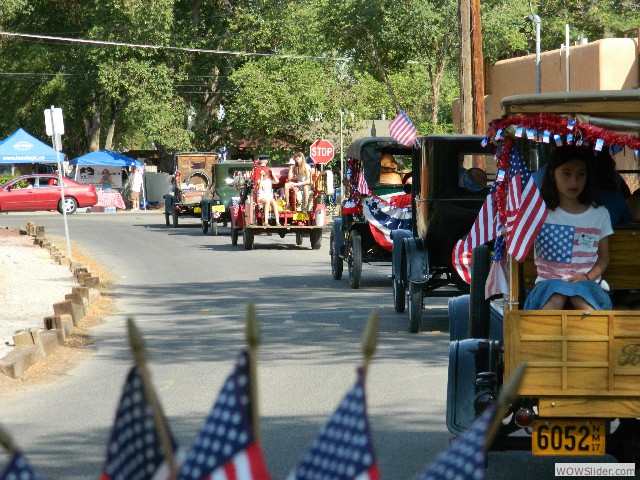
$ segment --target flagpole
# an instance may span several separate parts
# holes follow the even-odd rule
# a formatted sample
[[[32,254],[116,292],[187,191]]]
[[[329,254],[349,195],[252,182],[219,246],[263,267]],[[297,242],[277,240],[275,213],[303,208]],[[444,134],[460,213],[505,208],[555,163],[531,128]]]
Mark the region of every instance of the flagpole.
[[[175,459],[172,443],[166,422],[166,418],[163,412],[160,404],[152,385],[150,372],[146,364],[146,353],[144,341],[136,325],[132,318],[128,318],[127,321],[129,340],[134,356],[135,361],[140,373],[142,380],[145,394],[150,404],[152,411],[155,429],[158,436],[171,477],[176,478],[178,471]]]
[[[371,312],[368,320],[363,337],[362,350],[364,359],[363,364],[363,377],[366,379],[367,372],[370,364],[371,358],[375,352],[377,346],[379,325],[379,316],[377,310]]]
[[[254,437],[257,444],[261,445],[261,436],[257,384],[257,351],[260,341],[260,334],[257,319],[255,305],[250,301],[247,307],[247,315],[245,335],[248,347],[250,394],[251,398],[251,419]]]

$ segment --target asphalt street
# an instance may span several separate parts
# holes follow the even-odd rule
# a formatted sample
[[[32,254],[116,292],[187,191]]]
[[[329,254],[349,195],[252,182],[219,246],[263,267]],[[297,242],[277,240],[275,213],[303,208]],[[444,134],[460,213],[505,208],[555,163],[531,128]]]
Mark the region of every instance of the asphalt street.
[[[272,479],[285,478],[353,382],[356,368],[362,361],[360,346],[366,320],[374,308],[380,313],[380,339],[367,380],[367,398],[372,433],[382,479],[411,479],[448,446],[451,437],[444,424],[449,340],[445,299],[430,299],[424,314],[421,334],[407,334],[407,316],[394,312],[388,265],[364,265],[361,289],[351,290],[345,277],[339,282],[331,278],[327,229],[320,251],[310,250],[308,238],[298,247],[293,236],[256,236],[254,251],[231,245],[228,229],[220,229],[218,237],[203,234],[197,219],[182,219],[178,228],[166,227],[161,212],[105,214],[76,214],[69,217],[69,237],[113,273],[118,312],[93,330],[96,340],[92,356],[70,371],[65,380],[24,392],[0,392],[0,423],[8,429],[44,478],[76,479],[97,478],[104,461],[105,448],[125,375],[132,362],[126,337],[126,317],[134,317],[146,340],[154,383],[179,445],[187,450],[213,404],[219,390],[245,343],[243,332],[247,301],[255,302],[262,332],[258,378],[263,448]],[[553,478],[553,459],[534,459],[527,452],[490,453],[489,478],[506,479]],[[47,236],[61,241],[65,232],[60,214],[52,214],[0,214],[0,228],[23,225],[28,219],[45,226]]]

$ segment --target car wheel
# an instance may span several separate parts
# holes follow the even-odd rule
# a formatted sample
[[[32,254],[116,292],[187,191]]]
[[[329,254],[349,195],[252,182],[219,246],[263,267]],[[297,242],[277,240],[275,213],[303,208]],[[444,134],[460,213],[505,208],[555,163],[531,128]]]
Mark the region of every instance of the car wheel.
[[[295,234],[295,242],[297,246],[298,246],[302,245],[302,241],[303,242],[301,233],[297,232]]]
[[[362,268],[362,254],[361,237],[358,231],[353,230],[349,236],[348,249],[348,259],[347,259],[349,274],[349,281],[351,289],[355,289],[359,288],[360,284]]]
[[[173,228],[177,228],[178,226],[178,211],[174,208],[173,213],[172,211]]]
[[[202,226],[202,230],[204,234],[207,234],[209,230],[209,222],[205,221],[207,220],[202,219],[201,222]]]
[[[423,290],[422,285],[411,282],[409,282],[409,293],[408,297],[409,309],[409,333],[418,333],[420,329],[423,301]]]
[[[77,209],[78,204],[76,200],[72,197],[64,197],[64,206],[62,204],[62,200],[59,201],[58,207],[58,211],[63,214],[63,208],[64,208],[64,212],[69,215],[74,213]]]
[[[167,211],[165,211],[165,216],[166,226],[170,226],[170,213]]]
[[[245,250],[249,250],[253,249],[254,239],[254,233],[252,229],[246,228],[245,228],[243,232],[243,245]]]
[[[210,222],[210,234],[213,236],[217,236],[218,234],[218,227],[217,222],[215,219]]]
[[[490,255],[490,249],[488,245],[481,245],[473,249],[471,260],[471,278],[469,308],[469,338],[489,338],[490,322],[490,302],[485,299],[485,286],[489,273],[491,260]]]
[[[315,229],[311,230],[310,235],[311,248],[314,250],[317,250],[321,248],[322,236],[322,228],[317,228],[319,229]]]
[[[231,231],[231,242],[233,246],[236,246],[238,242],[239,233],[239,229],[237,227],[233,227]]]
[[[339,280],[342,278],[343,268],[343,260],[337,247],[334,232],[332,231],[330,235],[330,252],[331,262],[332,276],[335,280]]]

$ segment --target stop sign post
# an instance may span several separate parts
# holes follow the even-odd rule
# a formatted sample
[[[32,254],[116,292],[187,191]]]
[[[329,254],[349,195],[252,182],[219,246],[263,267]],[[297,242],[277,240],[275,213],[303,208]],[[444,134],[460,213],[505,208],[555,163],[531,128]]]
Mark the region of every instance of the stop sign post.
[[[333,159],[335,150],[333,144],[327,140],[322,139],[316,141],[311,145],[310,150],[310,156],[316,164],[325,164]]]

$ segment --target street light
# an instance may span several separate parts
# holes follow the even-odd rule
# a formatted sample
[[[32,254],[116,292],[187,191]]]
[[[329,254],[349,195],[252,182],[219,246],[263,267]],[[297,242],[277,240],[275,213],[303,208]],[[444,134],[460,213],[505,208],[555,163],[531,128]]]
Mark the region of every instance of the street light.
[[[524,19],[529,22],[535,26],[536,38],[536,93],[541,93],[541,77],[540,54],[540,28],[541,20],[539,16],[533,13]]]

